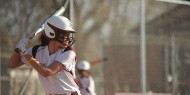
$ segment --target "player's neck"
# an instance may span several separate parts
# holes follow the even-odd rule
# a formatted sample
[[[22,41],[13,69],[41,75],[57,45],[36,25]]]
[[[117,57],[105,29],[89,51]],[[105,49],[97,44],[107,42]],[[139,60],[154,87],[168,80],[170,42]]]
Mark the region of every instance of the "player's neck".
[[[81,77],[89,77],[90,75],[89,71],[84,71],[81,73]]]
[[[59,46],[57,46],[55,42],[51,41],[50,42],[48,46],[49,53],[50,55],[53,54],[59,50]]]

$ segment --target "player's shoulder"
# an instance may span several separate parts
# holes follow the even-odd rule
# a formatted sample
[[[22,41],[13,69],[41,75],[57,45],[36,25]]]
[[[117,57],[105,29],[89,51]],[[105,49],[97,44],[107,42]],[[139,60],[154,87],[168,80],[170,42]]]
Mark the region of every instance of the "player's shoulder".
[[[67,53],[65,52],[70,53],[75,53],[75,51],[73,47],[69,46],[67,48],[61,49],[62,54],[63,53]]]
[[[66,47],[64,50],[64,52],[69,51],[74,51],[75,52],[74,48],[70,46]]]
[[[47,45],[45,46],[39,45],[35,45],[34,47],[33,45],[32,51],[32,55],[35,55],[40,52],[43,53],[45,50],[46,52]]]
[[[60,49],[62,50],[60,52],[62,56],[76,56],[76,54],[73,48],[72,47],[68,47],[64,49]]]
[[[37,54],[41,51],[45,49],[47,46],[37,45],[36,45],[32,47],[32,54],[34,58],[36,55]]]
[[[47,48],[47,44],[46,46],[39,45],[35,45],[34,47],[33,45],[33,50],[36,49],[37,51],[38,52],[46,48]]]
[[[45,46],[39,45],[39,49],[44,49],[48,46],[47,45]]]

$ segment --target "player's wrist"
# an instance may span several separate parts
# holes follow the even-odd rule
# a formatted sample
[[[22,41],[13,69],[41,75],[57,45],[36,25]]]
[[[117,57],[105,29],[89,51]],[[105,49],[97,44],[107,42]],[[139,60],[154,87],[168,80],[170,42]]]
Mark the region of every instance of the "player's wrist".
[[[33,56],[27,55],[26,54],[26,58],[29,64],[39,64],[40,62],[36,60]]]
[[[29,62],[32,56],[28,54],[25,54],[20,56],[24,57],[28,62]]]
[[[36,59],[31,56],[28,62],[30,63]]]

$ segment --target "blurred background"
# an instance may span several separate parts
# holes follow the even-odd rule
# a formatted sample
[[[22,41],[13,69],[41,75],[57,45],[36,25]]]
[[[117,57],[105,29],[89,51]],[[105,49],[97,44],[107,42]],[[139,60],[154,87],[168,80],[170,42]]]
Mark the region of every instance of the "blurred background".
[[[23,66],[16,69],[11,69],[7,68],[7,64],[16,44],[21,38],[26,37],[36,30],[41,23],[45,20],[55,11],[63,5],[67,5],[65,13],[63,15],[70,19],[75,30],[77,30],[76,39],[74,46],[76,50],[78,61],[83,60],[91,61],[103,58],[107,58],[107,61],[103,61],[96,64],[92,65],[90,71],[95,81],[96,91],[97,95],[190,95],[190,31],[189,33],[190,25],[190,0],[1,0],[0,3],[0,67],[0,91],[1,95],[45,95],[39,83],[36,72],[32,70],[29,66]],[[31,45],[36,44],[37,37],[31,41]]]

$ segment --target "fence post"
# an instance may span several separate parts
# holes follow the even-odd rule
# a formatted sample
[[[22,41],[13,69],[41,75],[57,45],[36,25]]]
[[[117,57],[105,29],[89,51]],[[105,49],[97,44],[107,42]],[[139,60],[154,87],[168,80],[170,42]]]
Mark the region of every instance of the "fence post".
[[[141,31],[140,29],[141,39],[141,52],[140,57],[141,61],[140,59],[141,65],[141,88],[143,95],[147,94],[146,93],[146,86],[147,88],[146,83],[146,40],[145,25],[145,0],[141,0],[140,7],[141,5],[140,9],[141,13],[141,17],[140,21],[141,19],[140,27]]]
[[[172,95],[176,95],[177,85],[177,77],[176,68],[176,64],[175,57],[176,59],[175,53],[176,55],[175,48],[176,50],[175,45],[176,47],[175,42],[175,35],[176,34],[172,33],[171,38],[172,52],[172,56],[171,54],[172,58],[171,60],[172,62],[172,67],[171,65],[172,69],[172,80],[173,78],[172,83]]]

